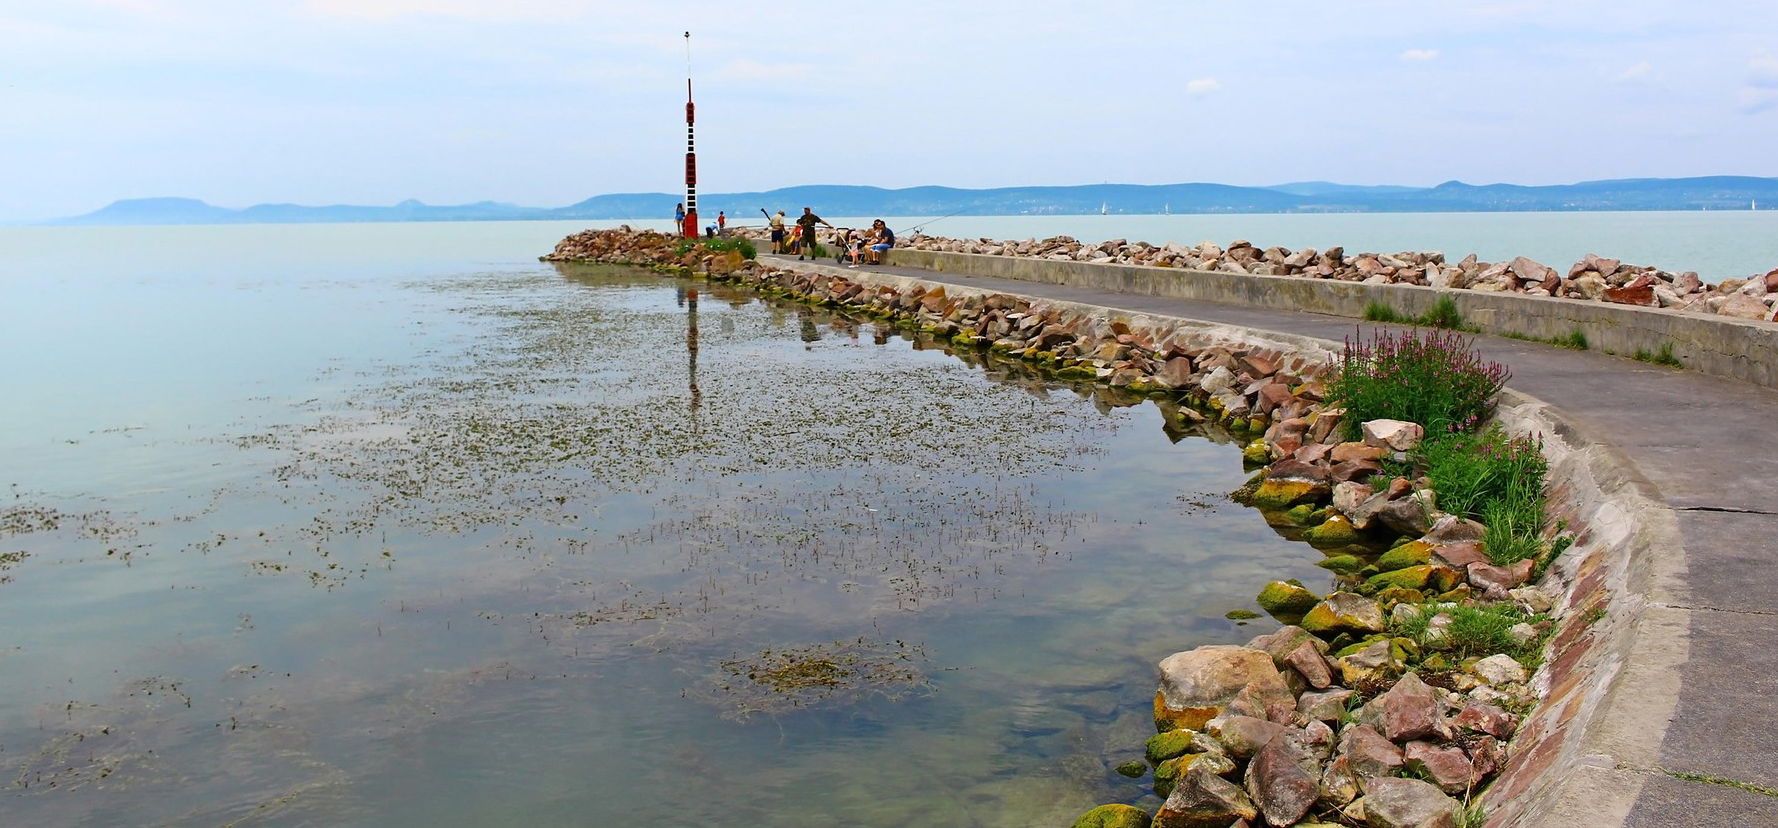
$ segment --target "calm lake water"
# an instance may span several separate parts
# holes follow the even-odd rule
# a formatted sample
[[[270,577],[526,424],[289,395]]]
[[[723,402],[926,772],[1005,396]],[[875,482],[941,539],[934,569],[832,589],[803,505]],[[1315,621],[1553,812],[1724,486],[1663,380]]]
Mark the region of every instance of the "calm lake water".
[[[1046,381],[1014,365],[984,365],[881,328],[720,287],[624,269],[540,265],[534,257],[578,225],[511,224],[2,229],[9,393],[0,398],[0,630],[0,812],[7,824],[624,824],[650,820],[730,825],[1064,824],[1093,804],[1142,795],[1108,768],[1141,754],[1158,658],[1201,643],[1242,641],[1272,625],[1226,621],[1271,576],[1326,582],[1314,553],[1223,497],[1245,478],[1237,446],[1216,435],[1186,434],[1161,406]]]
[[[1216,434],[1184,431],[1162,406],[1047,381],[1014,365],[984,365],[880,327],[723,288],[623,269],[543,266],[534,258],[586,222],[132,228],[0,228],[0,310],[9,381],[0,416],[0,814],[6,824],[615,824],[653,820],[730,825],[1065,824],[1089,806],[1142,794],[1108,768],[1141,754],[1157,659],[1199,644],[1243,641],[1273,625],[1226,621],[1274,576],[1326,584],[1315,550],[1285,539],[1223,496],[1245,478],[1238,449]],[[1562,260],[1537,242],[1721,276],[1778,265],[1770,214],[950,218],[929,227],[942,235],[1113,237],[1484,252]]]

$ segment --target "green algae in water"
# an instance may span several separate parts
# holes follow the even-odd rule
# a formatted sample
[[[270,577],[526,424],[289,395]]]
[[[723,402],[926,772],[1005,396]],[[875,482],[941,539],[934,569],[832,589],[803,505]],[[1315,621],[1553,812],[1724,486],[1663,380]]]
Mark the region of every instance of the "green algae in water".
[[[749,657],[724,660],[708,697],[720,706],[723,717],[742,722],[754,715],[774,715],[822,704],[848,704],[870,695],[894,700],[930,687],[924,676],[925,649],[899,640],[883,642],[859,639],[780,649],[767,649]]]

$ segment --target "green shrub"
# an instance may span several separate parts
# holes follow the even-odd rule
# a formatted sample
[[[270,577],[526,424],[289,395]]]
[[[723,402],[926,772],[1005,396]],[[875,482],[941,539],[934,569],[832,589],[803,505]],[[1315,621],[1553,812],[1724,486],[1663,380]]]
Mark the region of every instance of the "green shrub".
[[[1395,335],[1377,330],[1369,343],[1348,339],[1328,385],[1329,395],[1347,409],[1341,425],[1348,440],[1360,439],[1362,422],[1382,418],[1397,419],[1420,423],[1429,432],[1474,431],[1492,412],[1498,395],[1511,373],[1499,363],[1483,361],[1471,347],[1471,341],[1454,333],[1414,330]]]
[[[1529,647],[1515,643],[1509,631],[1511,627],[1529,620],[1528,616],[1510,601],[1481,606],[1459,605],[1450,608],[1451,623],[1446,629],[1447,638],[1442,647],[1451,651],[1461,658],[1505,653],[1516,657],[1525,655]]]
[[[1480,518],[1485,527],[1482,543],[1485,552],[1493,564],[1504,566],[1522,560],[1539,558],[1543,551],[1543,544],[1540,537],[1542,498],[1538,497],[1533,503],[1521,503],[1498,501],[1487,503],[1482,509]]]
[[[1417,611],[1389,624],[1391,635],[1410,638],[1428,649],[1452,653],[1458,659],[1506,653],[1525,663],[1535,661],[1542,642],[1534,641],[1519,644],[1514,642],[1509,630],[1516,624],[1538,621],[1543,616],[1530,616],[1510,601],[1484,605],[1474,605],[1449,603],[1420,605]],[[1450,616],[1450,623],[1445,627],[1443,639],[1435,642],[1427,640],[1433,617],[1441,614]]]
[[[1541,506],[1541,493],[1547,466],[1538,441],[1528,438],[1510,438],[1497,424],[1480,433],[1453,431],[1431,434],[1416,451],[1417,459],[1438,495],[1440,508],[1451,513],[1480,520],[1487,505],[1507,502],[1517,507]]]
[[[1439,297],[1431,308],[1417,319],[1418,323],[1439,329],[1454,330],[1467,330],[1464,318],[1453,298],[1447,295]]]
[[[1590,344],[1585,332],[1576,327],[1568,335],[1552,338],[1552,344],[1576,350],[1589,350]]]
[[[1411,320],[1401,314],[1388,304],[1372,300],[1365,308],[1363,318],[1367,321],[1382,323],[1405,323]]]

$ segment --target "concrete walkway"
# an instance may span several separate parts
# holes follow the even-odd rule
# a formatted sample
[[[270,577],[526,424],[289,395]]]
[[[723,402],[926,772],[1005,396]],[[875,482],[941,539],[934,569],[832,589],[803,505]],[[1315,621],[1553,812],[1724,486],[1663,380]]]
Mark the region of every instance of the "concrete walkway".
[[[1623,705],[1644,736],[1663,732],[1656,769],[1607,755],[1596,772],[1566,786],[1563,807],[1569,828],[1605,824],[1595,806],[1641,783],[1624,823],[1629,826],[1778,825],[1778,798],[1728,783],[1778,789],[1778,497],[1765,491],[1766,483],[1778,483],[1778,391],[1606,355],[1493,337],[1477,337],[1476,349],[1513,370],[1510,387],[1550,403],[1587,431],[1612,443],[1645,476],[1674,514],[1684,545],[1672,574],[1652,595],[1648,611],[1671,617],[1671,632],[1678,690],[1676,704],[1648,704],[1652,711],[1637,721],[1638,688],[1620,686],[1612,705]],[[1350,319],[895,267],[866,267],[873,271],[943,283],[1315,337],[1338,342],[1374,325]],[[795,267],[795,257],[760,256],[765,263]],[[1714,781],[1683,780],[1670,773],[1704,776]]]

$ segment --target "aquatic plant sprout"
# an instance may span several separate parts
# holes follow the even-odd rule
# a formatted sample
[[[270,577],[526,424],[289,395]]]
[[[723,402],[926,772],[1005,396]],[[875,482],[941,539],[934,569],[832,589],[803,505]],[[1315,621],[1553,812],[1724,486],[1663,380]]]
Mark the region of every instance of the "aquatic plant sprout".
[[[1378,419],[1396,419],[1419,423],[1432,433],[1448,431],[1473,432],[1492,415],[1498,395],[1511,375],[1501,363],[1483,360],[1472,347],[1473,339],[1453,331],[1413,329],[1394,335],[1378,329],[1368,341],[1347,339],[1335,365],[1328,388],[1330,396],[1346,409],[1341,428],[1348,440],[1360,439],[1362,422]]]

